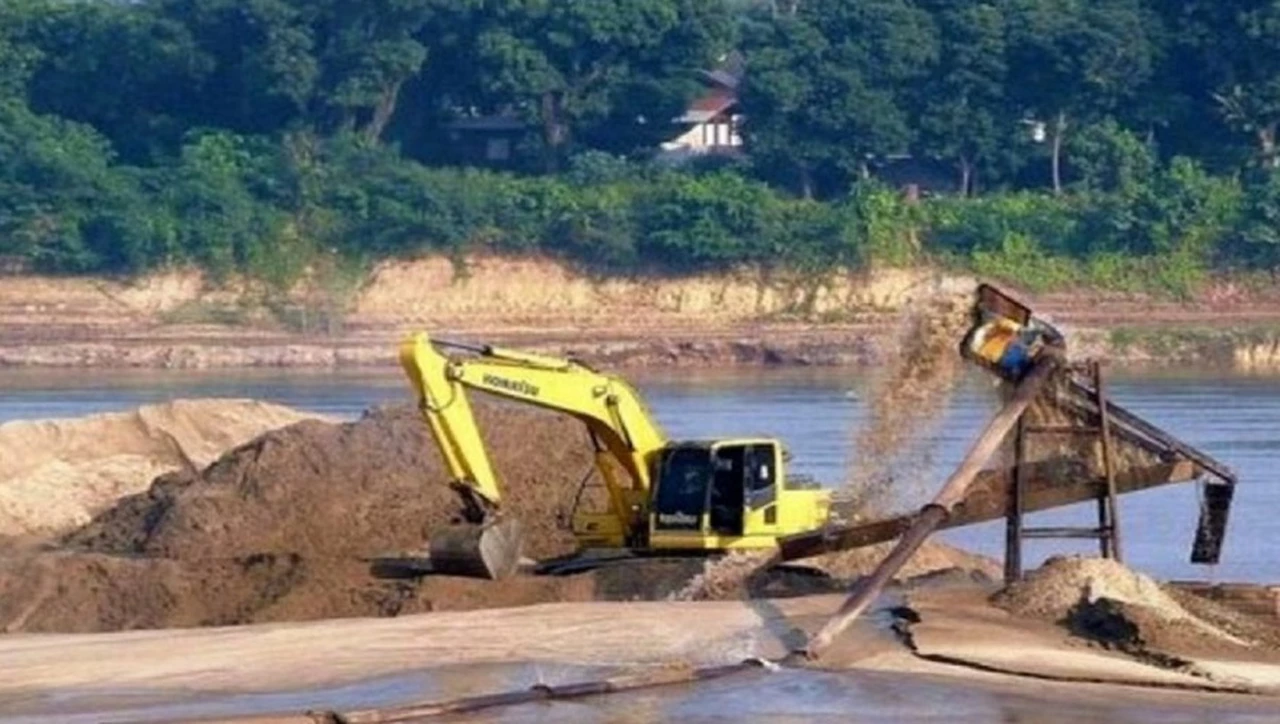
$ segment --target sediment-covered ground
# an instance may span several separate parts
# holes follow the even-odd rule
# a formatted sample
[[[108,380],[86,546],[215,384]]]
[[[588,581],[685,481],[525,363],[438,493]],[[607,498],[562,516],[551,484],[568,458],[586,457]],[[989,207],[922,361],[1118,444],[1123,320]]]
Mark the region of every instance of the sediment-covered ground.
[[[459,507],[423,422],[411,406],[391,406],[345,424],[308,419],[268,431],[223,453],[205,467],[186,461],[141,492],[123,496],[82,526],[44,540],[43,547],[9,546],[0,559],[0,682],[0,712],[41,712],[30,696],[62,691],[86,698],[76,707],[114,707],[121,687],[141,701],[180,701],[198,691],[201,697],[358,681],[415,667],[448,667],[500,661],[573,662],[604,666],[731,662],[745,656],[780,656],[802,642],[840,603],[839,593],[881,561],[888,544],[804,561],[826,577],[791,571],[738,579],[701,597],[733,600],[671,601],[704,568],[702,561],[644,562],[565,577],[522,577],[500,583],[452,578],[393,579],[376,576],[372,558],[420,550],[431,530],[455,518]],[[1003,686],[1009,676],[1221,693],[1280,693],[1280,627],[1160,585],[1111,561],[1057,558],[1016,585],[1000,591],[995,562],[930,542],[899,575],[908,584],[832,649],[822,665],[879,672],[952,676]],[[525,522],[532,556],[568,553],[574,541],[557,523],[593,460],[581,425],[563,417],[497,404],[478,404],[477,413],[505,485],[509,510]],[[274,626],[113,636],[32,636],[269,622]],[[111,457],[135,437],[103,435],[75,447],[86,461]],[[402,620],[289,623],[355,617]]]

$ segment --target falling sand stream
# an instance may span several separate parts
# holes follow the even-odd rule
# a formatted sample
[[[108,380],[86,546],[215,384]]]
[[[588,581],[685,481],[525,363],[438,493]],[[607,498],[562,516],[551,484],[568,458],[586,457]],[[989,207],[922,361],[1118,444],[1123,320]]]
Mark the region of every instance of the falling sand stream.
[[[835,506],[843,518],[857,520],[891,513],[894,506],[909,504],[926,493],[932,458],[921,443],[942,419],[963,367],[958,345],[971,321],[972,295],[937,292],[903,309],[900,331],[870,389],[866,422],[854,433],[845,481],[833,494]],[[703,572],[671,597],[675,600],[699,600],[722,597],[732,591],[741,589],[752,575],[772,561],[773,554],[766,551],[736,552],[707,564]]]

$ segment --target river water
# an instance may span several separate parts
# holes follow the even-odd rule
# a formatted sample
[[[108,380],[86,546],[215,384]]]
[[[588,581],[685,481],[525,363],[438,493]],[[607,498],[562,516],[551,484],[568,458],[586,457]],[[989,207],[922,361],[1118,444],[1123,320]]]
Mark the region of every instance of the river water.
[[[793,671],[574,703],[517,707],[495,712],[483,720],[509,722],[740,721],[847,721],[852,714],[861,722],[932,721],[1057,723],[1080,721],[1151,723],[1214,721],[1248,723],[1272,721],[1276,713],[1236,701],[1207,709],[1162,704],[1155,699],[1138,703],[1037,693],[1036,688],[997,690],[925,678],[860,672],[834,674]],[[1187,563],[1197,512],[1196,486],[1181,484],[1121,498],[1127,562],[1158,577],[1280,582],[1280,555],[1276,555],[1280,493],[1276,466],[1280,456],[1280,379],[1187,372],[1154,376],[1116,375],[1110,387],[1113,399],[1234,467],[1241,476],[1222,564],[1209,570]],[[868,379],[856,370],[788,370],[770,371],[699,372],[653,369],[633,376],[673,438],[765,434],[781,438],[793,452],[792,470],[835,484],[843,479],[850,464],[850,441],[864,418]],[[357,372],[275,371],[52,371],[0,370],[0,421],[76,416],[186,397],[251,397],[351,419],[370,406],[408,400],[408,387],[396,369]],[[317,706],[385,705],[423,697],[423,681],[435,682],[441,671],[355,683],[345,688],[199,700],[180,705],[115,712],[152,720]],[[995,406],[989,380],[975,372],[957,391],[949,408],[918,452],[932,459],[931,486],[940,483]],[[946,540],[999,558],[1003,545],[1003,526],[999,522],[943,533]],[[1031,541],[1027,553],[1029,567],[1054,552],[1093,551],[1092,544],[1066,541]],[[1087,524],[1092,507],[1081,506],[1032,516],[1032,525]],[[11,721],[80,721],[63,710]]]
[[[1235,468],[1240,478],[1221,565],[1209,569],[1187,562],[1198,511],[1198,487],[1185,483],[1121,497],[1120,512],[1127,563],[1161,578],[1280,582],[1280,474],[1280,379],[1185,371],[1141,376],[1125,372],[1113,375],[1109,390],[1114,400]],[[860,371],[823,369],[704,371],[656,369],[632,375],[670,435],[677,438],[761,434],[782,438],[794,455],[791,469],[837,485],[849,469],[852,436],[864,419],[869,378]],[[228,371],[0,370],[0,420],[70,417],[184,397],[251,397],[351,419],[372,405],[408,400],[408,386],[396,369],[354,371]],[[965,451],[995,404],[989,379],[975,370],[957,390],[945,415],[917,452],[933,460],[927,486],[910,492],[921,503]],[[1002,521],[942,533],[944,539],[999,558],[1003,550]],[[1025,556],[1030,567],[1052,553],[1096,551],[1095,541],[1028,541]],[[1085,525],[1092,520],[1092,503],[1030,516],[1028,525]]]

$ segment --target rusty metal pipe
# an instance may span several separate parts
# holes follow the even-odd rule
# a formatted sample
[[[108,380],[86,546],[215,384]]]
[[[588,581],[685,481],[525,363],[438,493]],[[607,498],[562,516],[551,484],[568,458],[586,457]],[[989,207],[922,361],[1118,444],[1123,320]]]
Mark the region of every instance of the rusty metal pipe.
[[[621,674],[601,679],[557,685],[536,685],[527,689],[347,712],[316,710],[297,715],[256,715],[187,720],[186,724],[327,724],[396,724],[419,721],[427,718],[478,711],[490,708],[553,700],[563,700],[714,679],[773,666],[761,659],[750,658],[734,664],[700,667],[679,665]]]
[[[1050,354],[1041,358],[1019,383],[1012,398],[993,416],[961,462],[930,503],[924,506],[894,548],[870,576],[859,581],[841,607],[814,636],[802,653],[808,659],[817,659],[831,644],[876,598],[884,587],[910,558],[934,530],[946,521],[955,506],[964,499],[969,487],[1033,401],[1061,364],[1060,356]]]

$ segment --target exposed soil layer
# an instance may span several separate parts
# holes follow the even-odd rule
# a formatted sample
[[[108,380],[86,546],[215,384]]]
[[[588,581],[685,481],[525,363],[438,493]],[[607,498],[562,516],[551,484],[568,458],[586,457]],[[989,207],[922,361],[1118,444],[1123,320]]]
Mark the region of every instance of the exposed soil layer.
[[[385,580],[372,576],[370,557],[421,550],[431,529],[451,522],[460,510],[455,494],[445,485],[448,477],[416,410],[403,406],[373,411],[357,422],[342,424],[308,421],[268,433],[232,451],[199,473],[181,471],[159,477],[147,492],[125,498],[64,539],[61,550],[12,554],[0,564],[0,626],[11,631],[88,631],[394,614],[428,610],[512,605],[555,600],[585,600],[594,596],[591,577],[490,582],[433,577],[419,581]],[[574,420],[484,404],[476,410],[506,484],[508,509],[525,521],[531,556],[550,556],[570,551],[573,539],[555,523],[592,460],[584,435]]]
[[[243,278],[216,285],[195,271],[168,271],[126,282],[88,277],[5,276],[0,287],[0,366],[168,368],[325,367],[395,363],[395,347],[405,328],[445,329],[474,341],[568,352],[611,365],[876,364],[889,352],[898,310],[934,288],[972,288],[974,280],[926,270],[833,271],[824,277],[752,272],[661,278],[587,277],[551,260],[484,256],[466,259],[463,275],[454,257],[383,262],[357,290],[298,288],[289,295],[284,316],[262,305],[263,289]],[[1280,345],[1273,330],[1280,315],[1280,301],[1272,285],[1242,287],[1228,280],[1208,286],[1191,302],[1088,290],[1048,295],[1017,294],[1039,312],[1074,328],[1069,336],[1096,354],[1142,364],[1213,363],[1253,370],[1280,370]],[[1111,340],[1105,330],[1122,326],[1133,329],[1169,329],[1177,333],[1137,343]],[[1183,331],[1213,330],[1209,340],[1180,339]]]

